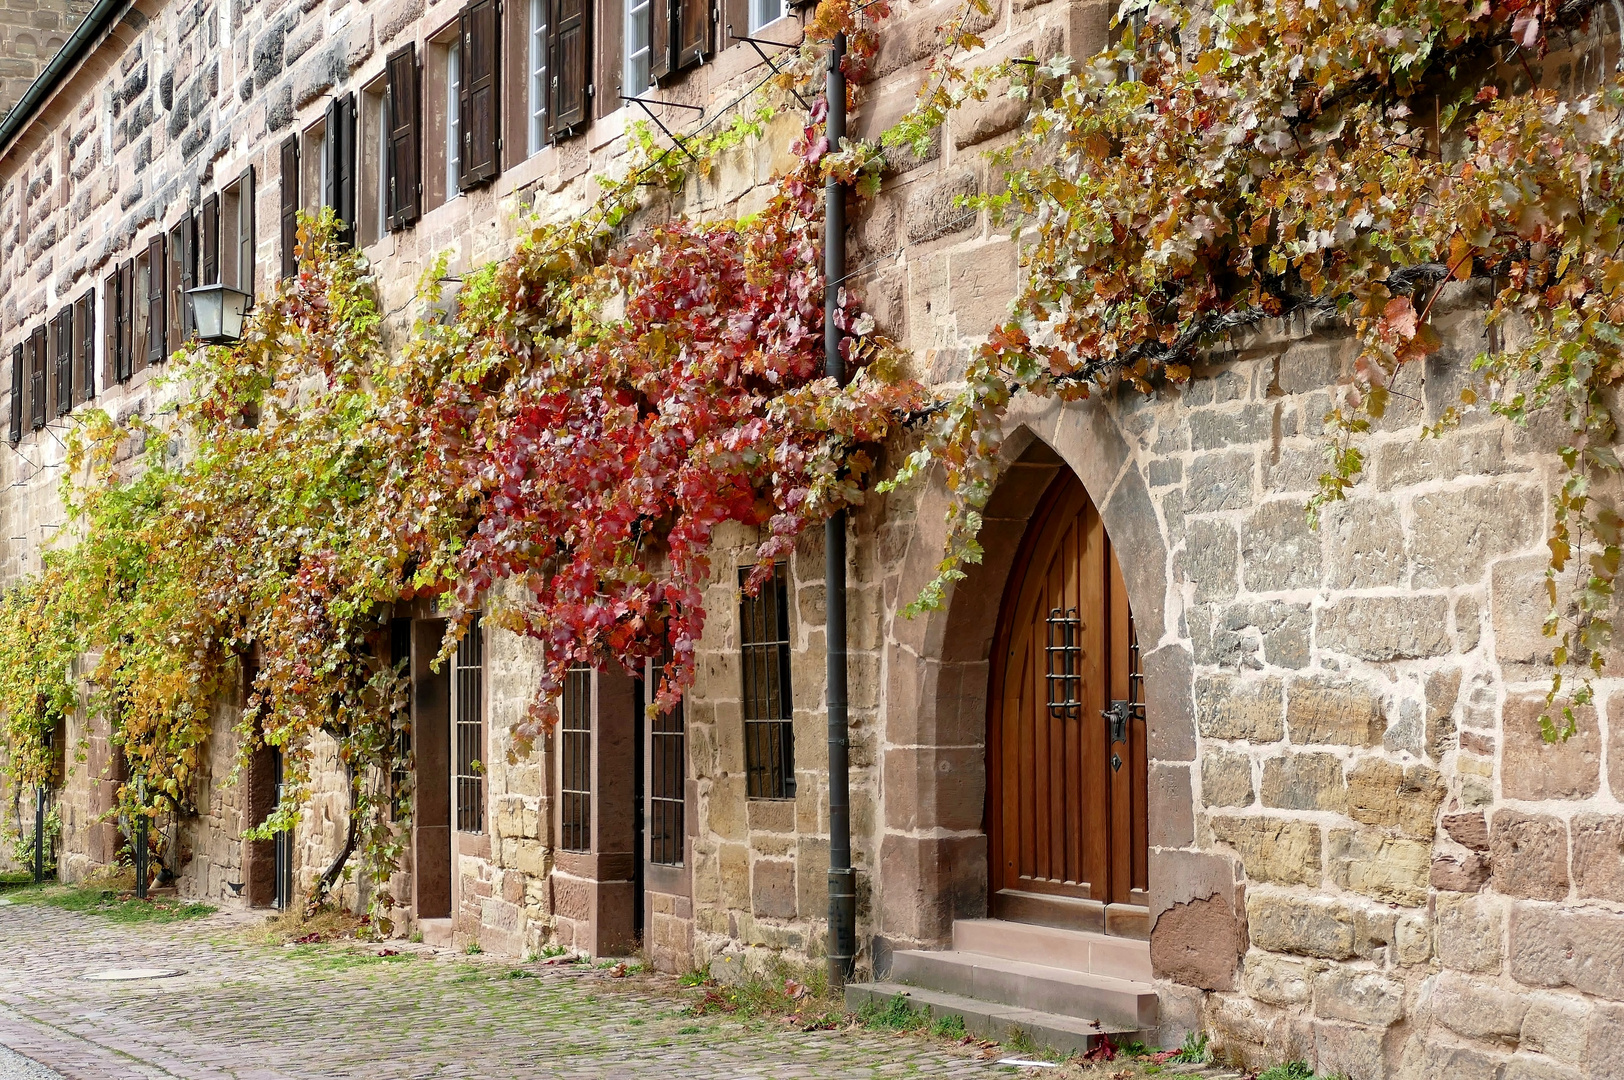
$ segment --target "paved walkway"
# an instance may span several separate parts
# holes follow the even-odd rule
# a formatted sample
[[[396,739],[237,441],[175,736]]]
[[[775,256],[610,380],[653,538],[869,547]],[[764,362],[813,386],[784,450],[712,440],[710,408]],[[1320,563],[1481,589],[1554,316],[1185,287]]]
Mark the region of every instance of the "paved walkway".
[[[70,1080],[294,1080],[445,1078],[643,1078],[686,1080],[924,1076],[936,1078],[990,1077],[1013,1072],[940,1041],[868,1031],[806,1033],[775,1020],[744,1022],[731,1017],[694,1017],[650,980],[611,980],[594,972],[415,951],[387,959],[324,945],[284,948],[245,942],[243,921],[224,915],[179,924],[122,926],[103,917],[32,904],[0,905],[0,1044]],[[130,982],[87,982],[85,973],[116,968],[182,969],[177,978]],[[56,1079],[14,1056],[0,1056],[0,1078]]]

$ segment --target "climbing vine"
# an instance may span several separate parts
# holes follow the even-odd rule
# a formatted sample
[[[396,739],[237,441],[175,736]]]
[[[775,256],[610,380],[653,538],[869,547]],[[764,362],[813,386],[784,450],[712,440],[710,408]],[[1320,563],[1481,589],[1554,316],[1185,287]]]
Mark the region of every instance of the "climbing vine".
[[[1500,333],[1472,365],[1480,376],[1431,433],[1484,406],[1520,425],[1564,425],[1566,477],[1554,499],[1546,632],[1556,639],[1546,738],[1570,735],[1590,685],[1565,689],[1560,671],[1599,672],[1610,634],[1621,520],[1596,494],[1597,478],[1618,472],[1606,395],[1624,376],[1619,347],[1624,304],[1619,191],[1624,80],[1612,71],[1558,87],[1558,72],[1584,73],[1586,56],[1618,53],[1618,40],[1592,1],[1468,3],[1451,0],[1221,0],[1211,5],[1126,0],[1116,22],[1117,41],[1092,59],[1034,58],[974,67],[943,51],[912,113],[886,140],[923,145],[953,110],[1002,86],[1031,107],[1016,143],[996,156],[1007,167],[1002,188],[968,200],[1018,235],[1026,272],[1010,318],[981,346],[958,394],[932,411],[929,440],[904,469],[903,480],[940,461],[956,494],[944,562],[920,604],[935,604],[966,562],[979,561],[978,514],[991,492],[1004,408],[1017,391],[1074,398],[1125,381],[1143,390],[1190,380],[1194,358],[1236,330],[1292,314],[1351,326],[1359,346],[1353,374],[1338,387],[1326,470],[1310,513],[1345,496],[1365,467],[1359,437],[1385,412],[1405,373],[1444,344],[1429,317],[1449,283],[1479,281],[1493,289],[1487,320]],[[959,21],[948,29],[949,43],[968,50],[981,44]],[[1541,65],[1554,48],[1566,65]]]

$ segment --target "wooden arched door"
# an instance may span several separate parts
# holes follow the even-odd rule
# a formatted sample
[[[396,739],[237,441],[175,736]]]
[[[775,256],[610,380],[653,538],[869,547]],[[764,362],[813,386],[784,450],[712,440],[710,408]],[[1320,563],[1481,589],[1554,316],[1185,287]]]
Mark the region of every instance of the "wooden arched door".
[[[1121,570],[1094,503],[1075,476],[1064,468],[1046,493],[1026,532],[1003,601],[993,657],[988,753],[988,810],[993,916],[1143,937],[1148,899],[1145,719],[1137,643]]]

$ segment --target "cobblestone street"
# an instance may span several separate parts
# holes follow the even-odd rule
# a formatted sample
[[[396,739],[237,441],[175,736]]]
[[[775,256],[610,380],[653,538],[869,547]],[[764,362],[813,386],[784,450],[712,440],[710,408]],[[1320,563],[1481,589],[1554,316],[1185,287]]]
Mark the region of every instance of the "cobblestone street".
[[[594,972],[408,950],[388,959],[338,946],[274,947],[245,941],[248,923],[223,914],[184,923],[123,925],[104,918],[37,904],[0,905],[0,1044],[73,1080],[339,1078],[515,1077],[806,1078],[895,1076],[980,1077],[1013,1072],[939,1041],[879,1032],[803,1032],[780,1021],[688,1016],[683,1003],[649,981],[609,979]],[[84,974],[115,968],[180,969],[176,978],[127,982],[87,981]],[[49,1077],[26,1062],[0,1052],[0,1077]]]

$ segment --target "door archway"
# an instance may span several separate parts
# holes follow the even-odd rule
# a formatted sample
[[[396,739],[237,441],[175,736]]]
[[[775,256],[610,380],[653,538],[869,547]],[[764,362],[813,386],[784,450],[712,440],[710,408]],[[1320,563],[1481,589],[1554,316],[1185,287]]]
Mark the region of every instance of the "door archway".
[[[1096,506],[1074,472],[1062,466],[1031,517],[1006,584],[993,650],[989,700],[987,817],[991,913],[998,917],[1143,938],[1148,935],[1148,878],[1147,757],[1144,684],[1132,614],[1120,564]]]

